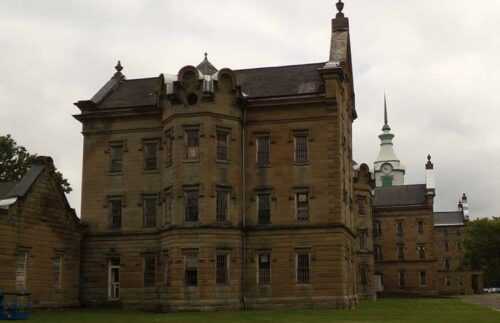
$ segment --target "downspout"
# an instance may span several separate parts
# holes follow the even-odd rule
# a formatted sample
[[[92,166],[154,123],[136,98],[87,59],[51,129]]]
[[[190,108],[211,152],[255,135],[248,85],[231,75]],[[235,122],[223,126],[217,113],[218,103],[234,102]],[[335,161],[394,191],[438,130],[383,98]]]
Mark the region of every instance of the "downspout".
[[[242,310],[246,310],[245,296],[245,292],[244,288],[245,284],[246,255],[246,229],[245,231],[246,223],[246,136],[246,112],[247,114],[245,102],[241,101],[242,114],[241,127],[241,204],[240,202],[241,208],[240,212],[241,216],[241,275],[240,290]],[[240,94],[241,97],[241,91]]]

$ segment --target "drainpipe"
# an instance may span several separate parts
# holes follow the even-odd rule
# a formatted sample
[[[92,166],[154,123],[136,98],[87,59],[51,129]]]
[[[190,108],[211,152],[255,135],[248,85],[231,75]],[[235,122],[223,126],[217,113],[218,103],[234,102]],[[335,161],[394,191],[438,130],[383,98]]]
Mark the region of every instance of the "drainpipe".
[[[240,289],[242,310],[246,310],[245,298],[244,289],[245,284],[246,254],[246,234],[245,230],[246,224],[246,136],[246,112],[247,114],[245,102],[242,102],[241,105],[242,110],[241,131],[241,201],[240,205],[241,222],[241,276]],[[240,94],[241,97],[241,91]]]

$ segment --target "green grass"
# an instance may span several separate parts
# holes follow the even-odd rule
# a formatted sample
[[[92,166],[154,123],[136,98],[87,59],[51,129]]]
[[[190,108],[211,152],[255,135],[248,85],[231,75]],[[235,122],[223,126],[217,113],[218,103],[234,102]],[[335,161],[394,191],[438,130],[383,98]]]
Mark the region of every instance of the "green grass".
[[[331,322],[340,323],[348,322],[353,323],[370,323],[374,322],[395,323],[403,322],[414,323],[500,323],[500,312],[475,305],[467,304],[458,299],[385,299],[374,302],[364,302],[355,310],[350,311],[344,310],[310,310],[227,312],[160,314],[112,310],[82,310],[60,311],[45,311],[35,312],[29,322],[52,323],[163,323],[251,323],[257,322],[271,323],[327,323]]]

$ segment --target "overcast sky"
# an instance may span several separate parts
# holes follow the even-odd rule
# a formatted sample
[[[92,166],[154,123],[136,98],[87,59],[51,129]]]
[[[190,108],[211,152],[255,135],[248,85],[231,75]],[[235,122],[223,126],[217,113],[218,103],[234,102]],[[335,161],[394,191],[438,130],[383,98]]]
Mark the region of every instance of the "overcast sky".
[[[79,111],[71,103],[90,98],[113,74],[116,61],[121,59],[127,78],[151,77],[164,73],[177,73],[184,65],[200,63],[206,50],[215,67],[243,68],[321,62],[329,59],[330,19],[337,13],[333,0],[300,1],[296,0],[181,0],[106,0],[59,1],[17,0],[0,2],[0,134],[10,134],[33,153],[53,156],[57,166],[70,181],[75,191],[69,195],[72,206],[80,210],[82,144],[81,125],[71,116]],[[396,153],[407,167],[407,183],[423,183],[425,179],[424,167],[428,153],[432,154],[437,176],[437,210],[455,210],[459,195],[463,192],[469,193],[472,217],[500,216],[497,200],[500,196],[500,26],[500,0],[443,0],[435,1],[392,0],[345,0],[345,13],[350,19],[358,119],[354,125],[354,159],[372,165],[379,148],[379,135],[383,121],[383,92],[388,92],[390,125],[395,133]]]

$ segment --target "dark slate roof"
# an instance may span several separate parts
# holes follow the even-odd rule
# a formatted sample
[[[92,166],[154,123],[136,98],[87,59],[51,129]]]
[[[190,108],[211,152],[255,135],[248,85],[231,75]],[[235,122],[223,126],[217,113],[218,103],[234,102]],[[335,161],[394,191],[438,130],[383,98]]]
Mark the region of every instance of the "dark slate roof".
[[[43,171],[46,165],[40,164],[33,164],[25,175],[17,185],[13,188],[9,194],[12,197],[24,197],[38,177]]]
[[[375,189],[375,196],[373,205],[376,207],[405,206],[414,205],[421,205],[425,203],[427,190],[425,184],[420,184],[416,185],[406,185],[387,187],[380,187]]]
[[[125,80],[125,79],[120,80],[112,79],[91,99],[101,108],[130,107],[147,106],[155,105],[157,101],[157,94],[160,84],[160,77],[155,77],[153,78],[149,78]]]
[[[15,182],[4,182],[0,183],[0,199],[11,197],[11,195],[10,193],[17,183]]]
[[[257,98],[264,97],[286,96],[318,93],[324,91],[324,84],[318,70],[323,67],[326,63],[312,63],[314,64],[294,65],[290,66],[270,67],[250,69],[235,70],[237,82],[241,87],[243,92],[249,97]]]
[[[437,226],[459,226],[464,225],[464,217],[462,212],[458,211],[455,211],[451,212],[435,212],[434,215],[434,225]]]
[[[218,70],[214,67],[208,59],[206,54],[205,56],[205,58],[197,67],[197,69],[204,75],[211,75],[215,74]]]

